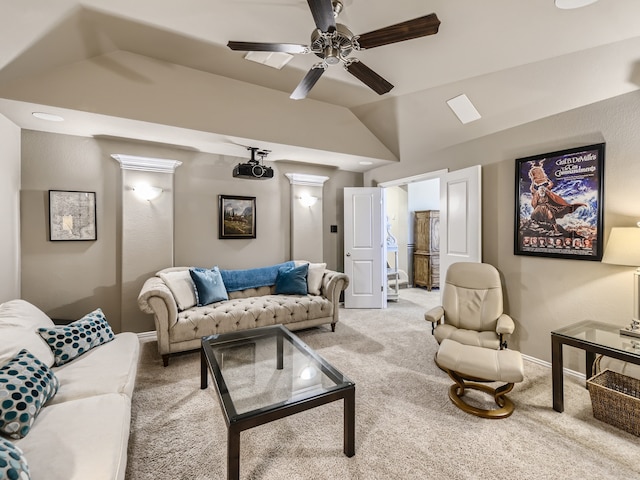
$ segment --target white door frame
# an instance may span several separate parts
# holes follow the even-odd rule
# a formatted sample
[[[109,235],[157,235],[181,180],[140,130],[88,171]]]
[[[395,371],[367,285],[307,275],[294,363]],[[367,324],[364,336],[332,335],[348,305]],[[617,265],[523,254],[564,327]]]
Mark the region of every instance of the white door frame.
[[[438,178],[448,173],[450,171],[447,169],[439,170],[425,173],[399,179],[379,183],[378,186],[384,188],[405,185],[411,183],[419,182],[431,179]]]

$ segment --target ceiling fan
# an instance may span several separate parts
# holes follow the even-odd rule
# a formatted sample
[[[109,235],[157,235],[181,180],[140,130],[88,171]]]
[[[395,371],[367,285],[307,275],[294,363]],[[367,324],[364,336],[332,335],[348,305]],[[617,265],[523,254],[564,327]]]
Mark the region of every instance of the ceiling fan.
[[[349,56],[352,52],[404,41],[438,33],[440,22],[435,13],[382,28],[360,35],[355,35],[345,26],[335,21],[344,6],[340,0],[307,0],[317,28],[311,34],[311,42],[310,46],[298,44],[228,41],[228,47],[232,50],[243,51],[282,52],[292,54],[300,54],[313,53],[323,60],[313,66],[298,85],[289,98],[296,99],[304,99],[328,67],[342,62],[347,71],[380,95],[388,93],[394,86],[356,58]]]

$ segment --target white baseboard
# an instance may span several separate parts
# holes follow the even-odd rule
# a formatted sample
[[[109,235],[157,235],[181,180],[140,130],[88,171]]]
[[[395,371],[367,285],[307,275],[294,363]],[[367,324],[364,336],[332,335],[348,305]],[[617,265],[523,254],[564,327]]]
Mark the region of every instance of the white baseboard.
[[[548,368],[552,367],[551,363],[528,355],[522,354],[523,359],[525,359],[531,362]],[[563,371],[564,374],[572,376],[585,382],[586,378],[585,374],[566,368],[564,368]]]

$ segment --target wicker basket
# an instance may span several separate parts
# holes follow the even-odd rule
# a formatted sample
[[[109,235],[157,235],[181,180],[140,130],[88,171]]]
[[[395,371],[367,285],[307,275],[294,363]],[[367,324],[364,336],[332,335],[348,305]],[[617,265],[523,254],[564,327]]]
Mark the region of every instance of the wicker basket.
[[[637,436],[640,436],[640,380],[607,369],[587,380],[587,385],[591,399],[594,417]]]

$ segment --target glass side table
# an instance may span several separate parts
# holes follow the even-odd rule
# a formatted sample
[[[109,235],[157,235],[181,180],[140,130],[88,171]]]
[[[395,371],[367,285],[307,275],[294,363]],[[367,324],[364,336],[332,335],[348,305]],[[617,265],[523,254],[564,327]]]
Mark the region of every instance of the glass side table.
[[[640,339],[620,334],[620,326],[589,320],[585,320],[559,329],[551,332],[552,354],[552,375],[553,409],[559,412],[564,412],[563,371],[563,345],[567,345],[584,350],[586,355],[585,371],[588,379],[591,373],[596,354],[599,354],[640,365]]]

